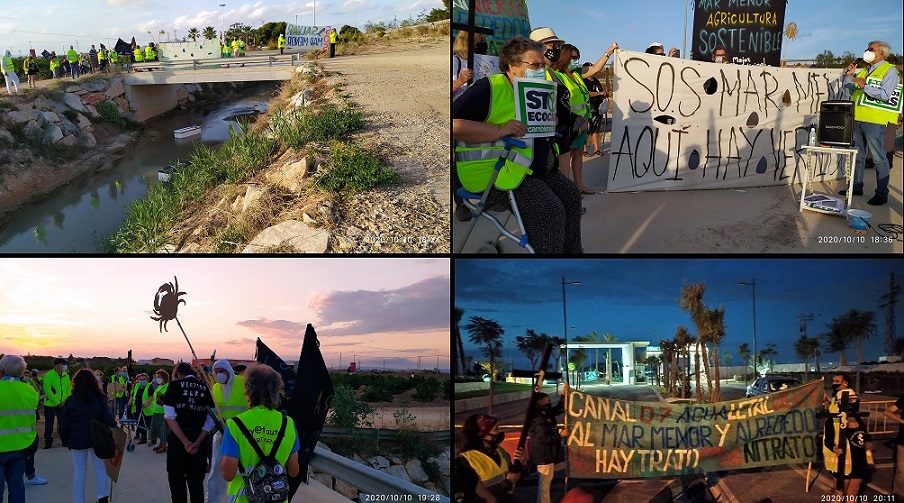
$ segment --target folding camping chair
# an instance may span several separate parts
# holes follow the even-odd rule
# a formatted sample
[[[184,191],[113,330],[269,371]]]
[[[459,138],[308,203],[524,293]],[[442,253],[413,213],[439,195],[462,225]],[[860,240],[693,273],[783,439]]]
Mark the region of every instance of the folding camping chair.
[[[464,237],[461,241],[461,245],[455,253],[461,253],[470,235],[473,231],[477,220],[481,217],[488,219],[496,228],[499,233],[488,245],[478,248],[478,253],[485,252],[498,252],[496,244],[502,236],[508,237],[530,252],[536,253],[528,241],[528,237],[512,190],[507,190],[512,212],[520,230],[520,237],[509,231],[503,223],[495,216],[488,213],[485,206],[487,198],[494,185],[500,171],[504,165],[513,147],[523,148],[527,145],[518,139],[506,136],[503,140],[505,144],[505,150],[496,163],[490,179],[482,194],[470,192],[463,187],[457,189],[457,195],[462,198],[464,204],[471,212],[471,218]]]

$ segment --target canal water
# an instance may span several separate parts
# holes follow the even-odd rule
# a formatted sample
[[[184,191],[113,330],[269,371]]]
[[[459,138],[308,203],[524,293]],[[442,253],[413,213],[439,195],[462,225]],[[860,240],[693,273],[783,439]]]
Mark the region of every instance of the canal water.
[[[158,170],[179,160],[187,160],[198,144],[216,145],[230,138],[230,127],[240,130],[235,118],[255,111],[264,112],[275,84],[261,84],[246,91],[243,97],[233,102],[210,105],[200,105],[189,111],[175,111],[148,124],[137,141],[128,147],[123,157],[114,161],[111,169],[86,175],[55,191],[40,201],[19,210],[0,227],[0,253],[89,253],[101,251],[101,243],[119,228],[126,217],[126,208],[131,202],[143,198],[150,188],[158,183]],[[172,131],[191,125],[202,125],[202,133],[185,139],[175,139]]]

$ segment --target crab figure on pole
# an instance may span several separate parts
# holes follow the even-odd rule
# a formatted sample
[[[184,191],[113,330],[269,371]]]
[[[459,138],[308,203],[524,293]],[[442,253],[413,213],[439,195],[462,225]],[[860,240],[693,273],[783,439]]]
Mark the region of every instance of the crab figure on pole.
[[[180,303],[185,304],[186,300],[178,298],[187,293],[178,291],[178,280],[174,275],[175,287],[173,283],[166,283],[160,286],[154,298],[154,312],[158,317],[151,316],[151,319],[160,322],[160,331],[168,330],[166,325],[169,320],[176,319],[178,307]]]

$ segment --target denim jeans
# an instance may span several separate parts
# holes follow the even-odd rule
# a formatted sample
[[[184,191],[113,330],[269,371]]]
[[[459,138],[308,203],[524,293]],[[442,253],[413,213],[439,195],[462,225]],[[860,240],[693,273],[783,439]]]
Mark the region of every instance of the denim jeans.
[[[85,490],[89,459],[93,466],[95,481],[95,487],[96,499],[110,496],[109,489],[104,461],[98,458],[95,454],[93,448],[87,449],[71,450],[71,454],[74,466],[74,478],[73,503],[85,503]]]
[[[553,463],[549,465],[538,465],[538,488],[537,503],[551,503],[551,485],[553,481],[555,473],[555,467]]]
[[[887,198],[888,194],[889,168],[884,145],[886,130],[886,125],[854,121],[854,139],[857,149],[857,160],[854,173],[854,189],[862,191],[865,166],[868,148],[873,160],[877,178],[876,195]]]
[[[26,462],[26,449],[16,451],[0,452],[0,501],[3,501],[5,491],[7,485],[9,492],[7,503],[25,503],[25,490],[24,477]]]

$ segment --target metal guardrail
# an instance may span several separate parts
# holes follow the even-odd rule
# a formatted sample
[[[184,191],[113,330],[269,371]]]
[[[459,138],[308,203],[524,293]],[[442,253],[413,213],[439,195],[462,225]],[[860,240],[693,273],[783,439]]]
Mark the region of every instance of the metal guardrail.
[[[316,446],[310,465],[319,471],[350,484],[368,495],[383,496],[397,495],[402,496],[424,496],[429,498],[418,498],[422,501],[437,501],[441,503],[450,503],[450,499],[415,484],[363,465]],[[331,488],[335,491],[335,482]]]
[[[272,67],[276,63],[287,62],[294,66],[301,60],[298,53],[293,54],[258,56],[246,56],[234,58],[198,58],[181,60],[132,63],[130,68],[137,69],[152,69],[171,70],[182,69],[181,67],[191,66],[193,71],[201,68],[210,68],[211,66],[234,65],[252,63],[267,63]]]
[[[869,412],[870,414],[867,418],[867,432],[871,435],[897,434],[900,424],[892,421],[884,414],[889,405],[893,405],[896,400],[881,400],[877,401],[860,401],[860,412]]]
[[[319,436],[329,438],[352,438],[356,436],[368,436],[375,437],[377,441],[386,440],[395,440],[397,437],[397,430],[368,428],[346,428],[331,426],[324,426]],[[451,435],[450,431],[447,430],[443,431],[434,431],[418,432],[424,435],[429,442],[449,442]]]

